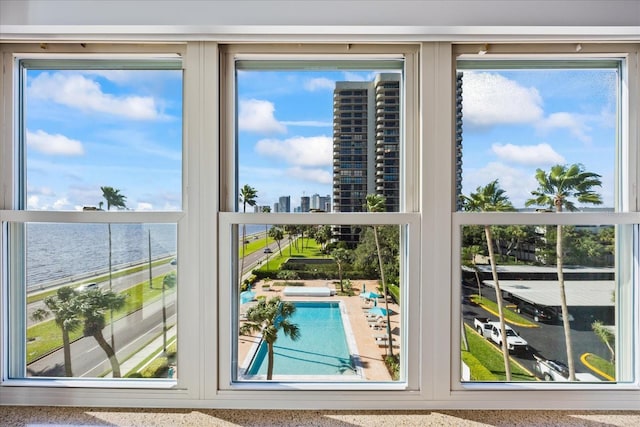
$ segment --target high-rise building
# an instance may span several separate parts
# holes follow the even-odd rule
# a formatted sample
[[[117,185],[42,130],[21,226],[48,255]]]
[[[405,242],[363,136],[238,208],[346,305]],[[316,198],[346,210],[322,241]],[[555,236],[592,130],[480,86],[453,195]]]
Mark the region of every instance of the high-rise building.
[[[333,211],[338,212],[361,212],[365,210],[367,194],[378,194],[384,196],[386,201],[386,211],[397,212],[400,207],[400,73],[381,73],[371,82],[337,82],[334,92],[333,145]],[[349,243],[357,243],[360,230],[350,226],[340,226],[336,231],[337,237]]]
[[[301,198],[300,205],[300,211],[303,212],[309,212],[310,208],[310,197],[308,196],[302,196]]]
[[[282,196],[279,198],[278,205],[278,212],[291,212],[290,196]]]

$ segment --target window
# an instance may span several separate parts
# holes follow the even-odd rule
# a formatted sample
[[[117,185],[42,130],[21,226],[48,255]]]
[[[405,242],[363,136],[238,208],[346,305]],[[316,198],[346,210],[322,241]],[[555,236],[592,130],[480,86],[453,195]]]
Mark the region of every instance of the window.
[[[456,175],[461,182],[460,208],[464,213],[454,216],[459,227],[463,334],[461,382],[466,383],[549,381],[544,386],[555,389],[568,383],[630,383],[636,380],[632,348],[636,344],[630,331],[635,318],[631,277],[634,270],[633,255],[623,248],[631,247],[636,226],[622,213],[630,208],[627,197],[631,178],[622,172],[629,169],[629,158],[619,155],[629,149],[620,128],[625,99],[625,58],[547,59],[543,61],[524,57],[512,60],[458,60],[457,113],[461,161]],[[475,212],[483,212],[483,223]]]
[[[14,152],[13,201],[2,218],[6,265],[4,280],[11,301],[6,312],[8,346],[4,380],[31,385],[50,385],[58,379],[73,387],[108,387],[104,381],[150,380],[170,385],[176,382],[177,347],[178,225],[182,208],[182,83],[181,60],[175,55],[100,55],[82,60],[65,55],[41,55],[37,53],[18,55],[12,64],[16,71],[15,89],[18,94],[16,142],[6,153]]]
[[[637,45],[585,44],[554,44],[496,44],[482,57],[473,43],[357,44],[348,45],[190,42],[182,44],[50,44],[0,44],[3,66],[0,118],[0,238],[0,403],[8,404],[112,406],[233,407],[256,401],[263,407],[328,408],[533,407],[636,408],[638,398],[638,162],[638,74],[632,65]],[[537,193],[536,168],[548,173],[556,164],[572,166],[592,180],[594,193],[558,214]],[[68,316],[71,373],[67,374],[64,353],[47,365],[47,330],[36,329],[35,302],[45,309],[56,347],[64,347],[63,329],[56,324],[52,310]],[[268,373],[269,346],[261,343],[261,313],[270,310],[289,310],[277,323],[274,372]],[[495,181],[515,210],[480,212],[474,194]],[[132,305],[124,311],[96,308],[96,316],[79,305],[108,292]],[[342,113],[363,122],[362,134],[339,134]],[[72,285],[70,293],[55,291],[49,307],[34,296],[49,285]],[[557,267],[558,240],[561,248],[567,310],[563,310]],[[384,195],[383,213],[367,211],[367,195]],[[304,314],[317,309],[337,322],[320,325],[318,313],[308,323]],[[565,353],[565,323],[573,346],[572,368]],[[508,379],[501,350],[504,339],[513,368]],[[498,294],[509,319],[503,331],[499,321]],[[382,290],[376,235],[379,241],[387,294]],[[115,347],[120,379],[106,353]],[[347,106],[334,91],[340,87],[351,92]],[[87,320],[104,325],[100,334],[84,327]],[[127,209],[107,201],[102,191],[123,201]],[[475,345],[495,355],[489,359],[476,352]],[[269,306],[276,296],[292,305]],[[329,336],[328,343],[306,340]],[[396,99],[388,110],[384,97]]]
[[[228,129],[238,129],[237,135],[229,134],[227,141],[235,141],[235,147],[227,149],[237,155],[225,174],[236,189],[236,197],[227,202],[227,214],[221,215],[222,246],[240,242],[231,260],[233,274],[220,279],[225,291],[221,308],[232,306],[229,315],[232,347],[223,350],[220,359],[230,361],[223,379],[224,388],[239,389],[257,384],[277,389],[292,383],[304,388],[357,387],[369,383],[372,388],[414,387],[406,354],[410,337],[403,315],[409,307],[404,295],[414,292],[408,285],[408,261],[402,254],[417,241],[409,237],[417,219],[396,203],[392,214],[367,213],[367,195],[379,197],[381,213],[387,211],[384,200],[388,193],[401,193],[404,177],[395,176],[391,186],[376,185],[367,175],[385,159],[375,156],[375,132],[352,150],[352,142],[341,143],[340,132],[352,132],[352,128],[337,128],[333,125],[347,123],[341,118],[344,105],[366,107],[375,93],[374,86],[380,80],[411,81],[416,76],[405,74],[406,55],[400,52],[392,59],[375,59],[379,55],[373,51],[366,60],[331,55],[325,59],[307,59],[304,54],[292,59],[279,59],[279,55],[267,55],[257,60],[244,48],[234,47],[224,52],[225,69],[234,71],[235,79],[222,103],[237,99],[238,115]],[[271,213],[247,214],[246,205],[267,206],[283,195],[290,196],[296,212],[288,215]],[[247,110],[247,103],[269,105],[269,113],[257,128]],[[328,194],[324,205],[331,208],[310,211],[309,194]],[[353,152],[369,153],[365,159],[347,162],[341,155]],[[359,88],[363,97],[343,98],[345,88]],[[378,236],[384,276],[380,272],[374,235]],[[323,88],[312,91],[305,89],[320,84]],[[263,99],[255,99],[254,93],[263,93]],[[274,323],[277,334],[267,327]],[[361,191],[351,192],[355,185]]]

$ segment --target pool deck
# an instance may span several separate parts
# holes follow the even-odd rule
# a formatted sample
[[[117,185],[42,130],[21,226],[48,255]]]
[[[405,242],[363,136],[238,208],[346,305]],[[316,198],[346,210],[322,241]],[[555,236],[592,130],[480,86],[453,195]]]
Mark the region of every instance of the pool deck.
[[[343,301],[356,342],[361,362],[364,379],[368,381],[390,381],[391,377],[386,368],[383,360],[388,348],[379,346],[376,342],[375,335],[385,334],[385,330],[375,330],[370,327],[366,318],[367,307],[363,308],[364,300],[359,296],[363,282],[368,290],[376,290],[377,280],[359,280],[353,283],[354,296],[349,297],[336,295],[323,297],[297,296],[283,296],[281,291],[284,287],[273,286],[271,290],[263,290],[261,281],[255,284],[253,289],[257,296],[264,295],[268,297],[280,296],[283,300],[292,301]],[[390,328],[395,339],[393,351],[397,355],[400,350],[400,318],[398,305],[390,302],[389,307],[392,311],[390,318]],[[241,364],[245,359],[247,354],[256,340],[256,336],[239,336],[238,359]],[[322,280],[313,280],[303,281],[298,280],[294,282],[304,282],[306,287],[333,287],[332,281]],[[378,305],[384,307],[384,301],[379,300]],[[340,285],[335,285],[338,291]]]

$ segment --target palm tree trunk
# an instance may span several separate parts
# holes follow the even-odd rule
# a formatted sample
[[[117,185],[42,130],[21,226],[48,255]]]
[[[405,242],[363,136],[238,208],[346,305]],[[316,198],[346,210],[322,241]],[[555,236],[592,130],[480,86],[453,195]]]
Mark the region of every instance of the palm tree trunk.
[[[267,380],[271,380],[273,376],[274,360],[274,346],[272,342],[267,342],[268,348],[268,359],[267,376]]]
[[[492,272],[492,276],[495,284],[496,299],[498,310],[502,341],[502,349],[505,368],[505,373],[506,381],[511,381],[510,363],[507,339],[505,322],[504,318],[501,289],[499,283],[494,252],[493,249],[493,241],[490,226],[484,226]]]
[[[243,224],[242,243],[241,242],[242,248],[241,265],[239,275],[239,281],[240,285],[239,288],[241,287],[242,283],[242,278],[244,271],[245,250],[246,232],[246,224]]]
[[[62,334],[63,346],[64,360],[65,374],[68,378],[73,376],[72,371],[70,348],[70,344],[69,331],[62,326]]]
[[[108,248],[109,252],[108,256],[109,270],[109,290],[112,291],[112,234],[111,225],[109,222],[108,227],[108,235],[109,243],[108,241],[109,246]],[[113,324],[113,311],[114,310],[110,309],[110,331],[111,347],[115,350],[115,346]],[[109,211],[109,204],[107,209]]]
[[[93,335],[99,345],[105,352],[110,362],[112,369],[112,378],[120,378],[121,376],[120,365],[117,359],[113,349],[108,343],[105,339],[101,330]]]
[[[557,273],[560,290],[561,304],[562,318],[566,345],[567,365],[569,369],[569,381],[575,381],[575,365],[574,361],[569,317],[563,272],[563,252],[562,229],[562,225],[557,225],[556,251],[557,269]]]
[[[388,304],[387,291],[387,287],[384,274],[383,264],[379,241],[377,231],[377,227],[373,226],[374,237],[377,251],[380,271],[381,278],[383,289],[383,295],[385,303],[387,325],[388,345],[388,356],[393,356],[393,344],[391,331],[390,324],[390,314]]]

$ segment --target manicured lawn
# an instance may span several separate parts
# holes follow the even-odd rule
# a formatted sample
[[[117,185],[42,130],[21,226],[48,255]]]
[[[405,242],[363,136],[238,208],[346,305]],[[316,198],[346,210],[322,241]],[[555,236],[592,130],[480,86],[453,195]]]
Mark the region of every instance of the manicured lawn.
[[[533,327],[538,327],[537,324],[527,319],[515,312],[511,310],[507,309],[503,309],[503,313],[506,321],[520,326]],[[479,305],[495,313],[496,318],[498,315],[498,307],[497,303],[493,301],[488,298],[481,297],[477,295],[471,295],[470,300],[474,303]]]
[[[257,271],[266,272],[277,272],[282,264],[292,257],[299,258],[327,258],[327,256],[321,252],[321,245],[317,243],[314,239],[304,238],[304,249],[302,249],[303,244],[302,239],[298,239],[298,248],[293,244],[282,250],[282,256],[278,250],[274,251],[269,258],[268,267],[266,262],[256,269]]]
[[[27,329],[27,365],[42,356],[56,350],[62,346],[62,336],[60,328],[56,325],[55,321],[50,317],[48,321],[41,322]],[[142,308],[144,304],[149,304],[161,297],[162,289],[162,282],[164,275],[153,278],[152,282],[153,288],[149,288],[148,281],[133,286],[124,291],[127,295],[125,306],[120,310],[113,313],[116,320],[126,316]],[[83,336],[81,326],[78,331],[69,334],[72,341]],[[165,295],[175,292],[175,287],[171,289],[167,289]],[[109,324],[109,313],[105,314],[106,324]]]
[[[469,345],[469,352],[462,351],[464,360],[469,357],[463,353],[469,353],[480,363],[475,370],[474,366],[470,366],[472,379],[486,381],[505,381],[504,362],[502,353],[496,346],[476,333],[471,327],[465,324],[465,329]],[[512,361],[511,366],[512,381],[536,381],[535,377],[520,366]],[[492,374],[490,375],[484,370],[484,368]],[[491,375],[494,377],[492,380]]]
[[[615,365],[604,359],[594,354],[590,354],[586,355],[586,361],[592,366],[597,369],[611,378],[611,382],[615,380]]]
[[[137,266],[113,272],[112,275],[112,279],[114,279],[148,269],[148,264],[146,263]],[[49,296],[56,294],[57,290],[55,288],[47,291],[36,293],[27,296],[27,304],[28,304],[42,300]],[[109,279],[108,273],[99,276],[93,277],[77,284],[78,285],[93,282],[101,282]],[[173,257],[172,257],[152,262],[152,267],[169,263]]]

